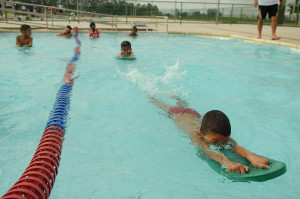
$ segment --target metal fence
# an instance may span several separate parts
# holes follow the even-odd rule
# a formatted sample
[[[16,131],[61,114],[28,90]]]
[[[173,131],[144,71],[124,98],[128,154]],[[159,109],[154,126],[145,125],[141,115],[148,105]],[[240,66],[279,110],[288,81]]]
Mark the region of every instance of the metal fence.
[[[141,22],[145,25],[139,24],[141,30],[149,30],[157,28],[158,26],[162,27],[165,31],[168,31],[168,17],[164,16],[136,16],[132,15],[120,16],[116,15],[102,14],[91,11],[88,12],[80,10],[74,10],[59,6],[55,7],[51,6],[26,3],[0,0],[2,6],[0,9],[1,14],[0,21],[7,24],[11,24],[20,25],[24,23],[28,24],[34,29],[44,28],[49,29],[61,29],[68,23],[73,23],[77,22],[76,26],[81,26],[81,30],[90,27],[85,23],[93,21],[100,26],[102,30],[120,30],[124,29],[126,30],[130,29],[137,22]],[[80,25],[81,22],[85,22]]]
[[[61,28],[56,21],[83,22],[93,21],[108,29],[116,30],[124,28],[124,24],[133,24],[134,21],[144,21],[154,29],[158,26],[165,26],[168,31],[168,23],[228,23],[232,24],[237,23],[243,24],[248,23],[256,24],[257,20],[258,9],[251,4],[221,3],[217,0],[219,3],[191,2],[186,2],[174,0],[134,0],[114,1],[112,9],[103,9],[105,13],[100,14],[94,11],[98,7],[86,7],[81,0],[73,1],[72,5],[71,0],[61,1],[63,5],[52,6],[32,4],[10,1],[0,0],[2,7],[0,10],[2,16],[0,20],[12,23],[17,23],[25,20],[30,21],[31,25],[38,27],[42,26],[48,28],[56,29]],[[280,8],[279,25],[292,26],[300,26],[300,4],[288,4]],[[265,19],[264,24],[271,24],[271,19]],[[67,8],[71,5],[77,10]],[[74,6],[74,2],[79,4]],[[98,6],[104,6],[102,3]]]
[[[215,3],[207,2],[192,2],[193,0],[189,2],[173,0],[127,0],[125,1],[132,4],[128,11],[127,15],[137,15],[150,16],[161,15],[169,17],[169,22],[180,23],[188,23],[192,21],[194,23],[208,22],[215,23],[257,23],[258,9],[257,7],[254,7],[253,3],[249,4],[249,3],[242,4],[232,3],[223,3],[219,0],[216,0]],[[294,26],[300,26],[300,4],[286,4],[279,8],[279,25]],[[136,11],[140,5],[151,5],[151,9],[141,12]],[[271,23],[271,19],[266,19],[265,22],[266,24]],[[158,11],[152,8],[156,6],[158,9]]]
[[[43,5],[32,4],[17,2],[8,1],[0,0],[2,6],[0,10],[1,12],[1,19],[7,23],[22,23],[25,21],[29,22],[35,28],[42,28],[61,29],[61,27],[54,22],[61,21],[67,21],[70,23],[71,21],[82,22],[93,21],[110,26],[113,29],[117,29],[117,16],[87,12],[62,8]]]

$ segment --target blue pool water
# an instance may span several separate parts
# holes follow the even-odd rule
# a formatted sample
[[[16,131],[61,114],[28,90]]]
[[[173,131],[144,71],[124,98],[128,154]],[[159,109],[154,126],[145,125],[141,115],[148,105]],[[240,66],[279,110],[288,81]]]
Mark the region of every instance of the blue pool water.
[[[297,198],[300,194],[299,168],[300,160],[299,134],[300,124],[300,52],[286,47],[252,43],[241,40],[190,35],[142,34],[137,38],[130,38],[125,34],[102,34],[100,40],[91,40],[80,33],[79,37],[82,41],[81,56],[76,73],[79,77],[75,82],[72,94],[68,123],[58,175],[50,198],[56,199],[75,198],[113,198],[171,199],[226,198]],[[33,33],[34,43],[32,48],[14,48],[15,34],[2,34],[0,39],[0,197],[17,181],[28,165],[37,147],[55,100],[67,63],[72,56],[75,43],[73,39],[58,38],[53,34],[41,34]],[[190,142],[189,138],[161,111],[148,101],[148,95],[153,95],[174,106],[176,101],[170,99],[169,95],[178,95],[202,114],[213,109],[223,110],[231,120],[232,136],[238,143],[251,151],[287,163],[287,171],[284,175],[269,181],[244,183],[231,181],[219,175],[208,166],[206,162],[197,157],[195,148]],[[130,40],[137,60],[133,61],[123,61],[115,59],[120,50],[120,43],[124,40]]]

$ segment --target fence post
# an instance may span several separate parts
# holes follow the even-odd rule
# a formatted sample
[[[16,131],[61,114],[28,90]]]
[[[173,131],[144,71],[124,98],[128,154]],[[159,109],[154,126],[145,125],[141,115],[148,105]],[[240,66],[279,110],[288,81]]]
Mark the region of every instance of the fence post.
[[[220,0],[218,0],[218,3],[216,17],[216,24],[218,24],[219,12],[219,10]]]
[[[168,32],[168,16],[167,18],[167,34]]]
[[[116,23],[115,21],[116,25],[115,24],[116,29],[114,30],[118,31],[118,24],[117,20],[118,22],[117,16],[118,18],[118,15],[114,16],[116,17]]]
[[[240,23],[242,20],[242,14],[243,8],[241,8],[240,17]]]
[[[48,27],[48,22],[47,9],[49,8],[45,7],[44,6],[45,11],[46,25],[47,29]]]
[[[126,25],[128,22],[128,4],[125,0],[126,6]]]
[[[51,8],[51,13],[52,25],[52,30],[53,28],[53,8]]]
[[[8,22],[7,16],[6,5],[6,0],[4,3],[4,11],[5,9],[4,13],[6,22]]]
[[[298,4],[297,6],[297,10],[296,21],[296,25],[299,26],[300,24],[300,19],[299,21],[300,15],[300,11],[299,13],[300,9],[300,7]],[[294,6],[296,6],[295,4]]]
[[[182,5],[183,3],[181,1],[181,9],[180,16],[181,14],[180,19],[180,26],[182,22]]]
[[[151,18],[153,15],[153,2],[152,0],[151,13]]]
[[[232,24],[232,20],[233,12],[233,5],[232,3],[231,13],[230,22],[230,26]]]
[[[176,10],[177,0],[175,2],[174,15],[174,22],[176,22]]]

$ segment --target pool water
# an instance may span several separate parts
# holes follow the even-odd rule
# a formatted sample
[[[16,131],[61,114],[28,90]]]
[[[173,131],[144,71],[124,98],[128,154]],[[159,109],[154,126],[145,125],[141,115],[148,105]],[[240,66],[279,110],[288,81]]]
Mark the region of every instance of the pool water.
[[[77,65],[76,74],[80,76],[75,82],[72,94],[68,121],[59,170],[50,198],[60,199],[71,198],[119,198],[165,199],[228,198],[297,198],[300,193],[299,169],[300,159],[299,135],[300,123],[300,52],[289,48],[272,45],[250,43],[242,40],[190,35],[146,34],[141,33],[137,38],[129,38],[126,33],[104,34],[97,40],[93,40],[82,34],[78,35],[82,43],[80,60]],[[57,38],[55,34],[43,34],[33,33],[33,48],[14,48],[16,34],[8,34],[0,33],[0,192],[1,196],[16,182],[28,165],[37,147],[52,108],[65,71],[66,65],[72,56],[75,45],[74,39]],[[176,95],[188,102],[190,106],[203,114],[210,110],[222,110],[230,118],[232,129],[232,137],[242,146],[255,153],[287,163],[287,173],[277,178],[263,182],[234,182],[225,178],[212,170],[206,162],[197,157],[195,148],[185,134],[160,110],[151,103],[148,97],[153,95],[172,105],[177,102],[169,96]],[[120,43],[125,40],[130,40],[136,61],[123,61],[115,58],[120,52]]]

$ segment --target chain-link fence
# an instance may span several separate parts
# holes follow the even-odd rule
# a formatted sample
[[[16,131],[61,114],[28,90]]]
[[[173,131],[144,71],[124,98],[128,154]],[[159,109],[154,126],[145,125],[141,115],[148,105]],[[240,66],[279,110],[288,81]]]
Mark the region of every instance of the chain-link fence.
[[[178,1],[174,0],[166,1],[168,0],[163,1],[155,0],[156,1],[146,0],[127,0],[128,7],[126,15],[143,16],[154,16],[158,15],[163,16],[168,16],[170,21],[171,22],[180,23],[196,22],[227,23],[253,23],[251,24],[257,23],[258,9],[257,7],[254,7],[253,3],[250,4],[246,3],[242,4],[234,3],[222,3],[222,1],[218,0],[214,2],[194,2]],[[289,3],[279,7],[279,25],[296,26],[300,26],[300,4],[291,4]],[[271,23],[271,19],[266,19],[265,22],[266,24]]]
[[[141,17],[154,18],[158,16],[167,16],[170,23],[234,23],[250,23],[254,24],[257,23],[258,8],[255,8],[251,0],[251,4],[247,3],[242,4],[238,3],[224,3],[220,0],[214,0],[203,2],[197,2],[194,0],[187,1],[173,0],[24,0],[20,0],[17,2],[38,4],[46,6],[53,6],[59,8],[54,11],[52,9],[52,13],[57,16],[65,12],[70,18],[76,18],[78,13],[94,13],[110,15],[129,18],[130,17]],[[299,0],[295,0],[293,4],[289,3],[279,7],[279,25],[292,26],[300,26],[300,5]],[[12,1],[5,6],[19,11],[21,15],[22,11],[39,13],[40,12],[44,13],[45,11],[37,7],[28,6],[24,5],[20,7],[16,6],[19,3]],[[271,19],[265,19],[264,24],[271,24]],[[71,12],[68,13],[68,9],[77,10],[77,13]],[[51,13],[51,9],[48,13]]]

